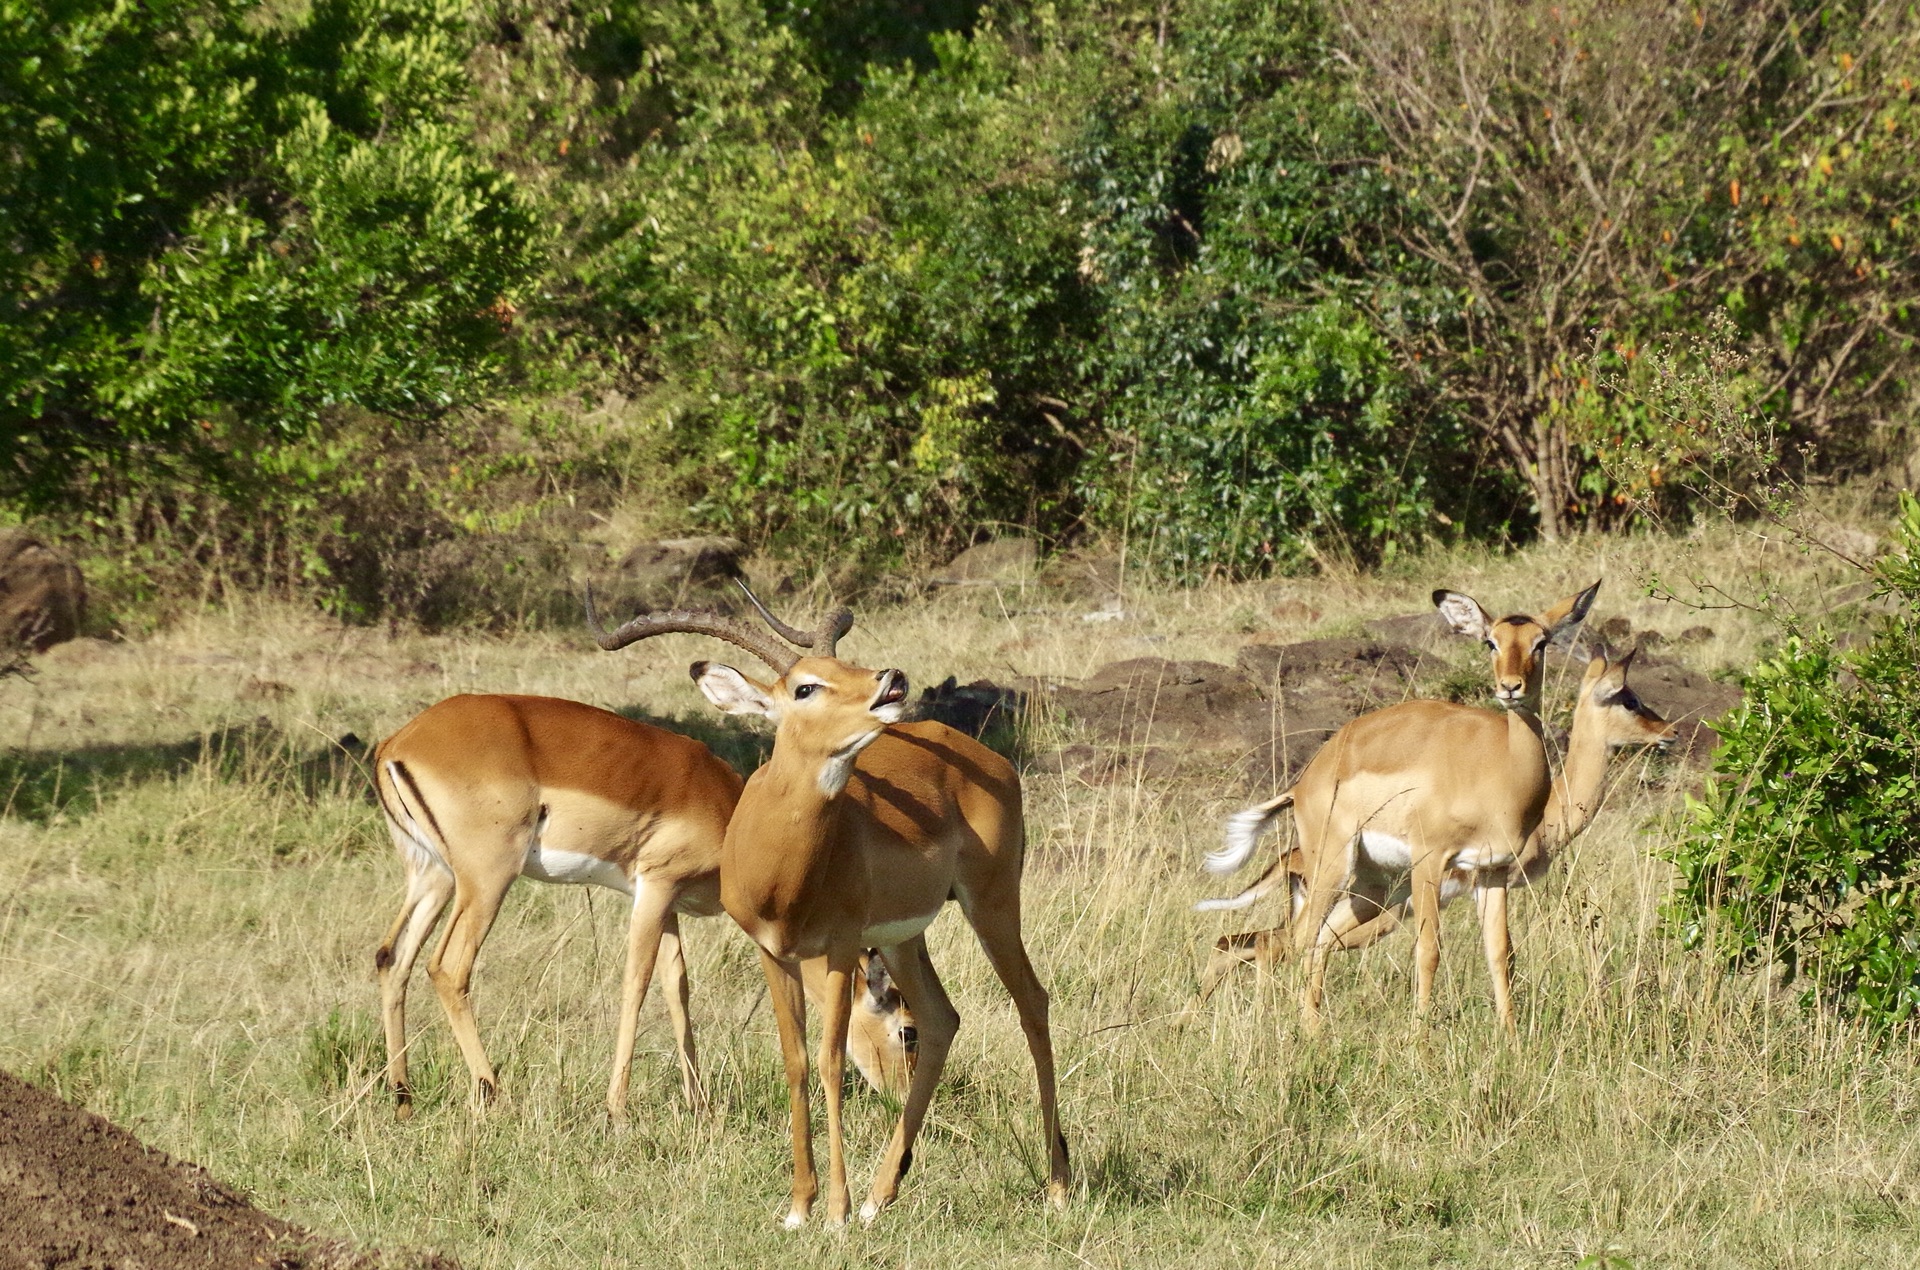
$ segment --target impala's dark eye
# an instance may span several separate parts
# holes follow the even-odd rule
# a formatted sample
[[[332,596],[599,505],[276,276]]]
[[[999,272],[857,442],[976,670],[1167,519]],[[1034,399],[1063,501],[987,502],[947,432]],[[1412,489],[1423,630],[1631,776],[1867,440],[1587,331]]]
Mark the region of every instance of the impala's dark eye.
[[[798,685],[791,694],[795,700],[803,700],[813,695],[819,685],[811,683]]]
[[[1489,638],[1484,641],[1487,647],[1493,651],[1498,652],[1498,646],[1495,640],[1491,638]]]

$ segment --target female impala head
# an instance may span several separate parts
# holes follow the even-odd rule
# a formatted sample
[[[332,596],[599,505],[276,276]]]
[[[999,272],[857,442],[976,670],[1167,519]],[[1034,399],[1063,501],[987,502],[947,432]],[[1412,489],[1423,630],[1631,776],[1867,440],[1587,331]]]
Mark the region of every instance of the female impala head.
[[[1506,708],[1538,709],[1544,676],[1544,653],[1549,644],[1569,634],[1586,616],[1601,584],[1598,580],[1589,587],[1535,616],[1520,614],[1493,619],[1478,602],[1463,593],[1442,589],[1432,592],[1432,601],[1453,632],[1481,640],[1491,651],[1497,701]]]
[[[1627,677],[1637,649],[1612,662],[1602,654],[1593,657],[1585,673],[1576,705],[1574,728],[1591,727],[1609,750],[1637,746],[1656,746],[1663,750],[1669,748],[1677,737],[1677,728],[1644,703],[1628,684]]]

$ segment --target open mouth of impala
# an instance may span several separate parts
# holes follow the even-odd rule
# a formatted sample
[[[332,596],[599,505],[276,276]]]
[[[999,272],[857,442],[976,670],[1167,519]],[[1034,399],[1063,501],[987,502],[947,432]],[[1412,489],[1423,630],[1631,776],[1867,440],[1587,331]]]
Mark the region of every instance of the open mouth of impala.
[[[880,684],[879,691],[868,709],[877,712],[888,706],[897,706],[904,702],[908,693],[908,682],[904,673],[896,669],[882,671],[878,677]]]

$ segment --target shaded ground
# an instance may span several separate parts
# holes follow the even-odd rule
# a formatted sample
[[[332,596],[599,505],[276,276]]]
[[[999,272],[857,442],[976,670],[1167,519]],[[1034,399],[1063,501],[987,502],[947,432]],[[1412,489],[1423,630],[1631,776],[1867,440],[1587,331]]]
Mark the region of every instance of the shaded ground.
[[[454,1264],[436,1256],[374,1257],[315,1236],[255,1208],[200,1167],[143,1146],[131,1133],[0,1070],[0,1267],[172,1270],[275,1267],[279,1270],[372,1270],[376,1267],[455,1270]]]

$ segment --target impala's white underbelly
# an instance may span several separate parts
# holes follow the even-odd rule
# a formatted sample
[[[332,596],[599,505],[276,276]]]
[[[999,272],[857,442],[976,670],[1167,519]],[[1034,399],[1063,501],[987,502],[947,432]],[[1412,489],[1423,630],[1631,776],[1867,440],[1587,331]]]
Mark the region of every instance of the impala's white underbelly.
[[[1487,847],[1470,847],[1461,851],[1454,857],[1453,868],[1462,871],[1476,871],[1511,867],[1516,855],[1513,851]]]
[[[931,923],[936,913],[925,916],[880,924],[866,928],[862,933],[861,942],[865,947],[887,947],[895,945],[923,932]]]
[[[1407,872],[1413,868],[1413,847],[1404,840],[1376,830],[1362,830],[1359,836],[1359,853],[1367,862],[1382,872]],[[1471,884],[1471,874],[1481,871],[1507,868],[1514,862],[1514,851],[1482,846],[1467,847],[1455,854],[1449,865],[1449,876],[1443,885],[1452,887],[1452,893],[1456,895],[1463,886]]]
[[[563,884],[593,884],[630,895],[634,892],[631,881],[618,866],[608,861],[581,853],[545,848],[536,842],[529,848],[522,867],[522,875],[542,881]]]
[[[1403,872],[1412,869],[1413,851],[1411,844],[1394,836],[1375,830],[1361,830],[1359,852],[1379,870],[1390,872]]]

